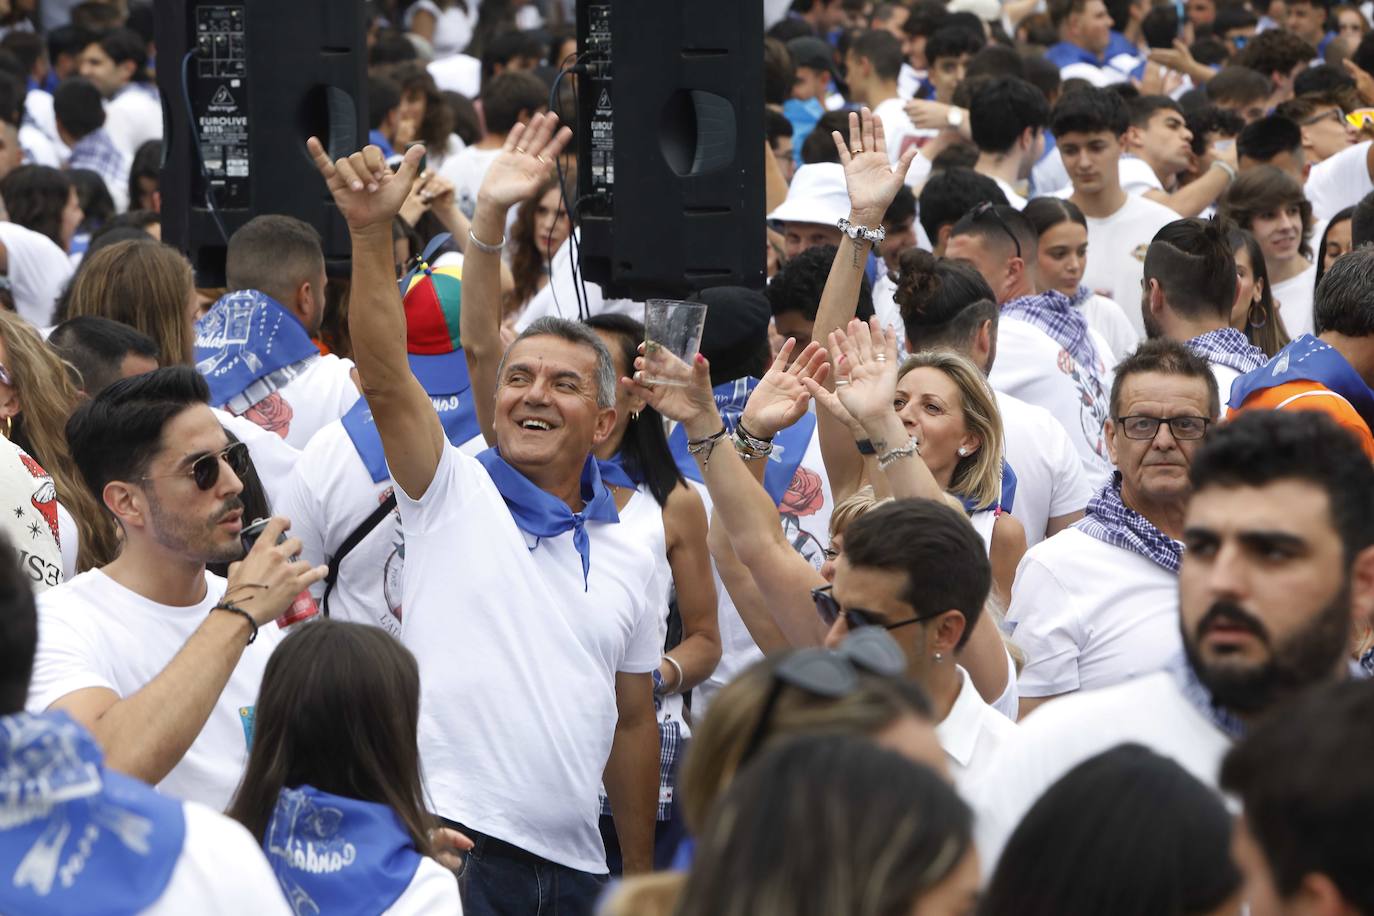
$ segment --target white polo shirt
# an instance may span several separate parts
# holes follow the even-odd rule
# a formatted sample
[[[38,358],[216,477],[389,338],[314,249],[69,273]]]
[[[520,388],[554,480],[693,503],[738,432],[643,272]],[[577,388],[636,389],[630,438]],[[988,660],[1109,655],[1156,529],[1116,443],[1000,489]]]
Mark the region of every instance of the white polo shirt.
[[[83,688],[103,687],[126,699],[158,677],[205,619],[225,591],[226,580],[206,571],[206,597],[194,606],[178,607],[156,604],[121,585],[99,570],[90,570],[37,596],[39,640],[27,704],[28,711],[39,714],[60,698]],[[275,622],[261,626],[255,641],[245,649],[206,722],[182,759],[156,787],[165,794],[182,800],[197,801],[222,812],[228,805],[246,764],[257,695],[268,658],[284,635]]]
[[[1135,552],[1101,541],[1072,527],[1028,549],[1018,568],[1005,621],[1010,637],[1028,656],[1017,683],[1021,696],[1042,697],[1105,687],[1160,670],[1182,651],[1178,619],[1177,576]]]
[[[572,532],[543,539],[521,532],[484,466],[445,443],[433,480],[418,501],[396,488],[406,543],[401,640],[418,659],[421,677],[420,752],[430,796],[438,814],[572,869],[605,874],[606,866],[600,833],[598,791],[618,719],[615,673],[648,673],[659,665],[658,606],[651,593],[656,561],[636,530],[589,521],[590,570],[586,585]]]
[[[1011,513],[1023,526],[1028,547],[1044,540],[1048,519],[1084,510],[1093,492],[1085,476],[1073,443],[1061,424],[1045,409],[1026,402],[997,390],[995,396],[1003,424],[1005,457],[1017,477],[1017,489]]]
[[[955,667],[962,681],[959,693],[948,715],[936,727],[937,738],[946,755],[950,770],[961,795],[970,799],[969,791],[990,764],[999,749],[1007,742],[1017,729],[1013,721],[987,704],[979,694],[970,677],[960,665]]]
[[[1216,788],[1221,760],[1232,742],[1189,702],[1171,674],[1164,671],[1101,690],[1082,692],[1047,704],[1022,720],[972,788],[976,836],[984,874],[991,874],[1011,833],[1042,793],[1077,764],[1123,743],[1138,743],[1172,759],[1209,787]]]

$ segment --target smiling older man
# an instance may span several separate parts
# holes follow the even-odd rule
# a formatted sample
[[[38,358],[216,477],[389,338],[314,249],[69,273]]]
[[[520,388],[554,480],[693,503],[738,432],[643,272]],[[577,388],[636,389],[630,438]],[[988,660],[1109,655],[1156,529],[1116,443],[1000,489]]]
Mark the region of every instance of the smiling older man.
[[[1179,651],[1177,584],[1184,514],[1191,491],[1187,476],[1191,461],[1219,410],[1218,386],[1207,362],[1173,341],[1149,340],[1119,364],[1111,395],[1111,418],[1107,424],[1107,442],[1117,473],[1088,505],[1085,519],[1027,551],[1018,569],[1006,621],[1028,658],[1018,683],[1022,715],[1051,698],[1079,690],[1100,688],[1162,669]]]

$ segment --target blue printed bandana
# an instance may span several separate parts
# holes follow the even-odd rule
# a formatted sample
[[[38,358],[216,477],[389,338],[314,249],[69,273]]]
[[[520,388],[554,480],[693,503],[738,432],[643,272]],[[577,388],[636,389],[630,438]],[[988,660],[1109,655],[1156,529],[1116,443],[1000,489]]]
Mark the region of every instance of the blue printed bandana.
[[[1040,329],[1063,348],[1083,370],[1094,375],[1101,375],[1103,368],[1097,351],[1090,336],[1088,323],[1081,310],[1074,307],[1068,297],[1053,289],[1040,293],[1016,298],[1005,303],[1000,310],[1001,317],[1020,319]]]
[[[1242,373],[1250,372],[1265,365],[1269,359],[1262,349],[1251,344],[1244,334],[1234,328],[1224,327],[1202,334],[1187,341],[1185,345],[1190,351],[1214,364],[1222,365]]]
[[[39,715],[17,714],[0,718],[0,912],[33,916],[101,916],[142,912],[162,896],[180,857],[185,835],[185,820],[181,803],[160,795],[141,782],[103,768],[103,756],[91,735],[63,712]]]
[[[1173,573],[1178,574],[1182,553],[1182,544],[1162,532],[1141,515],[1123,504],[1121,496],[1121,475],[1119,470],[1087,504],[1085,517],[1073,526],[1097,540],[1137,553]]]
[[[541,489],[503,459],[496,448],[490,448],[475,456],[488,472],[520,529],[539,538],[552,538],[572,530],[573,544],[580,556],[586,591],[590,565],[590,541],[584,525],[590,520],[618,524],[619,518],[613,496],[603,482],[595,459],[591,455],[586,459],[581,476],[581,492],[584,502],[584,511],[575,514],[564,501]]]
[[[399,899],[412,880],[423,858],[403,824],[390,806],[342,797],[306,785],[282,789],[264,837],[264,849],[283,891],[294,912],[348,916],[369,916],[386,911]]]
[[[1310,381],[1318,383],[1346,399],[1367,423],[1374,424],[1374,393],[1344,357],[1328,344],[1311,335],[1303,335],[1289,344],[1264,366],[1240,377],[1233,384],[1228,406],[1237,410],[1254,392],[1297,381]]]
[[[248,289],[229,293],[219,299],[196,324],[195,353],[196,369],[204,377],[210,389],[212,406],[222,407],[256,383],[281,370],[319,353],[303,325],[281,305],[261,291]]]

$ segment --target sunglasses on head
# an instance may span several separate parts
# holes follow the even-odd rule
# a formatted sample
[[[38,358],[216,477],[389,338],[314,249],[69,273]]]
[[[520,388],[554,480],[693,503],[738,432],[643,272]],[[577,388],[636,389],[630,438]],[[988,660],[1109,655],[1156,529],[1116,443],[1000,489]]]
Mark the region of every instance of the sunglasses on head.
[[[979,221],[986,215],[991,216],[1013,242],[1018,260],[1023,257],[1019,240],[1003,218],[998,214],[993,203],[986,201],[975,206],[970,212],[971,218],[975,221]]]
[[[939,616],[939,614],[918,615],[894,622],[889,622],[876,613],[863,609],[842,609],[833,595],[833,585],[818,586],[810,591],[817,611],[823,623],[828,627],[833,626],[836,620],[843,617],[849,630],[875,629],[892,630]]]
[[[862,683],[861,673],[893,678],[900,677],[906,668],[905,656],[892,638],[880,629],[872,628],[853,633],[836,649],[803,649],[795,651],[776,666],[772,673],[773,685],[763,707],[753,733],[740,759],[741,764],[752,756],[767,736],[774,710],[784,689],[790,686],[815,696],[833,700],[849,696],[858,690]]]
[[[220,451],[201,455],[194,460],[189,468],[175,474],[142,477],[141,480],[148,480],[190,476],[199,490],[208,491],[219,482],[221,463],[227,463],[234,474],[241,479],[249,468],[249,455],[247,446],[241,442],[230,444]]]

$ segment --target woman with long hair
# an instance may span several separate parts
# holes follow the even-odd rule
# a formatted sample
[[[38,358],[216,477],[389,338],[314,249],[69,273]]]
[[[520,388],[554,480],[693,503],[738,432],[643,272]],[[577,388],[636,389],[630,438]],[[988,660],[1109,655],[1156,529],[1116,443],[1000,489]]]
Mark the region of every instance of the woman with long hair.
[[[654,678],[656,711],[660,734],[660,798],[672,798],[676,776],[676,759],[690,736],[683,696],[711,675],[721,657],[716,595],[707,544],[708,519],[701,498],[683,478],[668,445],[662,417],[655,410],[620,387],[617,392],[615,428],[595,450],[603,480],[614,489],[620,509],[621,524],[643,524],[660,568],[660,641],[666,648]],[[626,315],[605,314],[591,317],[587,322],[607,345],[619,376],[631,372],[638,343],[644,339],[643,325]],[[666,866],[682,834],[682,819],[675,801],[659,802],[654,859],[659,867]],[[613,873],[618,869],[620,847],[608,804],[603,804],[601,826]]]
[[[512,317],[525,307],[535,295],[547,285],[553,256],[569,237],[571,225],[561,188],[576,188],[576,173],[572,170],[564,170],[565,184],[560,185],[557,174],[551,177],[535,195],[520,205],[511,231],[511,271],[515,286],[509,300],[508,317]]]
[[[1231,326],[1243,332],[1251,343],[1264,351],[1271,358],[1290,342],[1291,338],[1273,301],[1263,253],[1257,241],[1247,230],[1232,225],[1227,231],[1227,240],[1232,249],[1237,271],[1237,289],[1231,315]]]
[[[1352,249],[1352,223],[1355,207],[1353,205],[1344,208],[1333,215],[1326,225],[1314,253],[1316,268],[1314,284],[1314,296],[1322,277],[1334,261]]]
[[[55,514],[50,523],[67,522],[61,514],[68,513],[75,530],[60,532],[59,539],[67,574],[72,575],[112,561],[120,548],[112,518],[88,488],[67,448],[65,425],[81,398],[68,366],[39,336],[31,326],[12,313],[0,311],[0,428],[6,437],[23,449],[52,477],[56,492]]]
[[[10,220],[49,238],[65,252],[70,253],[73,238],[84,217],[80,206],[76,189],[70,178],[61,170],[41,165],[25,165],[10,171],[0,182],[0,197],[4,202]]]
[[[1271,166],[1263,166],[1242,172],[1218,201],[1218,214],[1251,233],[1262,252],[1268,281],[1267,289],[1289,333],[1297,336],[1314,332],[1313,311],[1315,265],[1311,259],[1312,207],[1295,178]]]
[[[436,858],[430,832],[440,824],[427,810],[418,755],[419,673],[414,656],[383,630],[368,625],[322,620],[298,628],[271,654],[254,711],[250,754],[243,778],[227,813],[244,825],[263,846],[286,895],[297,912],[341,914],[461,913],[456,879]],[[333,861],[346,862],[347,868],[327,867]]]
[[[426,169],[436,172],[442,169],[444,163],[462,149],[464,144],[454,133],[455,117],[431,75],[420,63],[406,62],[394,66],[387,74],[399,85],[402,94],[399,109],[399,123],[395,146],[399,153],[414,142],[424,143],[426,152]]]
[[[119,321],[144,333],[158,343],[161,365],[191,365],[193,360],[197,302],[191,265],[184,256],[169,246],[150,239],[120,242],[101,249],[85,259],[72,280],[60,320],[81,315],[93,315]]]
[[[1238,916],[1242,911],[1241,876],[1229,855],[1232,819],[1220,798],[1174,761],[1137,744],[1125,744],[1081,762],[1046,790],[1021,820],[1004,849],[978,911],[983,916],[1163,916]]]
[[[1037,288],[1041,292],[1053,289],[1067,296],[1075,307],[1081,309],[1090,326],[1102,336],[1114,354],[1130,353],[1140,341],[1140,335],[1120,304],[1089,289],[1081,282],[1087,264],[1088,242],[1086,217],[1072,201],[1055,197],[1038,197],[1028,202],[1022,213],[1035,229],[1038,239],[1036,268]]]

